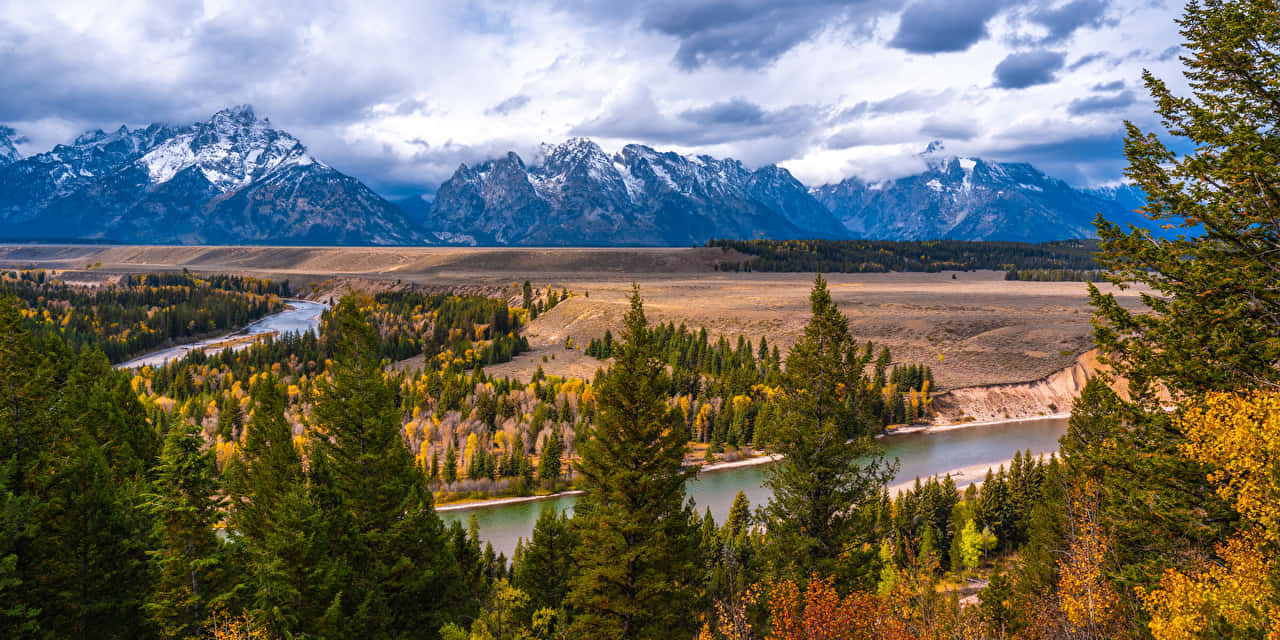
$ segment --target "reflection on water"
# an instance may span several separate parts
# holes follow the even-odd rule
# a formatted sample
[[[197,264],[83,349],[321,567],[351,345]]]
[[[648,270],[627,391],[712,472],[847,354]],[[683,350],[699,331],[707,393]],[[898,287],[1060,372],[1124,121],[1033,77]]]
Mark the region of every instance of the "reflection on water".
[[[900,466],[896,482],[909,481],[916,477],[926,477],[969,466],[998,463],[1012,457],[1015,451],[1051,452],[1058,450],[1058,439],[1066,430],[1067,421],[1063,418],[1012,422],[890,437],[880,440],[889,459],[897,458]],[[440,516],[447,522],[460,521],[465,527],[472,514],[476,516],[482,538],[492,543],[495,549],[510,557],[518,539],[528,539],[540,511],[548,504],[557,510],[571,511],[577,497],[569,496],[542,501],[519,503],[494,507],[442,512]],[[765,473],[764,465],[705,474],[687,484],[687,492],[700,515],[709,507],[717,522],[723,522],[737,492],[743,490],[754,508],[767,502],[771,494],[762,484]]]
[[[264,317],[240,330],[194,343],[181,345],[152,352],[117,365],[118,369],[149,366],[156,367],[168,361],[182,358],[193,350],[203,350],[208,356],[221,352],[222,348],[206,348],[210,345],[232,339],[274,332],[280,335],[291,333],[300,333],[317,330],[322,312],[329,307],[325,304],[307,301],[290,299],[285,301],[288,307],[285,311]],[[248,347],[253,342],[243,342],[232,346],[232,350],[240,350]]]

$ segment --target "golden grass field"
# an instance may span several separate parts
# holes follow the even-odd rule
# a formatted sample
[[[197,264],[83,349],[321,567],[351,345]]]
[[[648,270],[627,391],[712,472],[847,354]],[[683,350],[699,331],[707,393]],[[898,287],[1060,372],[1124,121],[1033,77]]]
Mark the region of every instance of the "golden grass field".
[[[633,281],[640,286],[650,321],[684,323],[694,329],[704,325],[713,337],[723,335],[734,341],[742,334],[756,343],[762,335],[785,351],[798,337],[808,317],[811,274],[725,273],[712,270],[718,260],[740,261],[741,256],[712,248],[615,249],[166,247],[0,246],[0,267],[28,266],[65,271],[68,279],[102,278],[113,274],[186,269],[207,273],[220,272],[289,279],[298,290],[314,283],[329,294],[348,286],[364,289],[390,287],[410,283],[463,291],[519,295],[516,285],[528,279],[535,287],[567,288],[576,294],[525,328],[534,351],[489,371],[497,375],[528,376],[540,365],[547,374],[590,376],[601,363],[581,353],[589,340],[619,326]],[[833,297],[849,318],[855,337],[891,347],[895,361],[933,365],[938,389],[1032,380],[1066,367],[1093,345],[1090,309],[1084,283],[1006,282],[1002,272],[831,274],[827,276]],[[1116,292],[1128,304],[1137,304],[1137,289]],[[564,349],[566,338],[572,338],[577,350]],[[102,264],[85,274],[87,265]]]

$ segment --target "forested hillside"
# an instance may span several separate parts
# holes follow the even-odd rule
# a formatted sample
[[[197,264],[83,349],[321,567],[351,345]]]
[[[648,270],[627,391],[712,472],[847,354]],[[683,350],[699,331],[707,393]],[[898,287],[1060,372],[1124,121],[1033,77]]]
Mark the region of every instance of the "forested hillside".
[[[222,275],[201,278],[188,274],[156,274],[122,277],[120,281],[91,284],[70,284],[53,280],[42,270],[0,271],[0,296],[17,300],[28,329],[44,339],[56,333],[69,349],[78,352],[97,347],[113,362],[119,362],[163,345],[190,341],[196,338],[242,327],[259,318],[285,308],[280,298],[289,296],[288,281],[276,282]]]

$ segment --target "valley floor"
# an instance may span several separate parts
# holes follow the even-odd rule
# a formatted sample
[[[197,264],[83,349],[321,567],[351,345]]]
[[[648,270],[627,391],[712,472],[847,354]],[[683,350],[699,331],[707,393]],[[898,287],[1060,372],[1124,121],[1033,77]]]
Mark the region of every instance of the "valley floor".
[[[633,282],[640,286],[649,321],[683,323],[694,329],[705,326],[713,339],[722,335],[734,343],[740,335],[757,343],[762,336],[786,353],[808,319],[811,273],[730,273],[713,271],[716,261],[742,257],[713,248],[611,249],[451,248],[152,247],[0,245],[0,266],[27,266],[64,271],[74,280],[99,280],[116,274],[188,269],[200,273],[230,273],[289,280],[298,293],[325,300],[351,288],[366,290],[393,288],[412,283],[437,289],[518,297],[520,282],[571,290],[575,295],[525,327],[533,351],[489,370],[494,375],[528,379],[540,365],[547,375],[589,377],[602,363],[581,353],[590,339],[619,328]],[[826,274],[832,295],[849,318],[854,336],[890,347],[896,362],[929,364],[933,369],[938,390],[1039,380],[1069,367],[1093,347],[1091,313],[1083,282],[1005,282],[1002,271],[946,273]],[[1136,305],[1139,288],[1115,292],[1122,304]],[[1002,419],[998,413],[980,419]]]

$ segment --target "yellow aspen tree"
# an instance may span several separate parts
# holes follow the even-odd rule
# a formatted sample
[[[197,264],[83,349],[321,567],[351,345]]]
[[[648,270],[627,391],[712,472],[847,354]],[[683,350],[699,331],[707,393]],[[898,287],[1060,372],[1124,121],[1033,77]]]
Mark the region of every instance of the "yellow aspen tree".
[[[1276,580],[1280,573],[1280,477],[1274,471],[1280,467],[1280,392],[1253,392],[1244,394],[1210,393],[1187,409],[1179,421],[1188,438],[1181,446],[1182,454],[1213,469],[1206,478],[1221,498],[1227,500],[1243,519],[1242,532],[1216,547],[1217,562],[1207,559],[1192,571],[1167,570],[1155,590],[1139,592],[1144,605],[1152,616],[1149,627],[1156,640],[1177,640],[1218,636],[1226,633],[1280,640],[1280,594]]]

